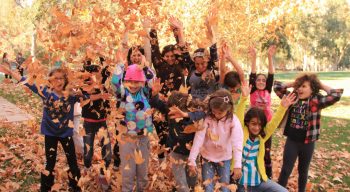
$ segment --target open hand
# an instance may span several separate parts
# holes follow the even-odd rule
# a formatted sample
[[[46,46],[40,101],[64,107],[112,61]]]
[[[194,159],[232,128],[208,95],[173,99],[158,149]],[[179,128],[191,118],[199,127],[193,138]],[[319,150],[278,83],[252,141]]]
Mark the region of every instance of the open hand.
[[[281,105],[286,108],[288,108],[288,107],[296,102],[296,98],[297,98],[295,93],[289,93],[288,95],[284,95],[281,101]]]
[[[169,108],[169,112],[168,114],[170,119],[184,118],[188,117],[188,114],[185,112],[184,112],[177,107],[175,106],[173,106]]]
[[[163,86],[163,83],[161,83],[159,78],[156,78],[153,83],[152,88],[152,96],[156,96],[158,93],[159,95],[159,93]]]
[[[276,54],[277,49],[276,45],[271,45],[268,49],[268,57],[271,58]]]
[[[181,30],[183,29],[183,25],[181,21],[175,17],[174,16],[170,16],[169,21],[171,27]]]
[[[242,96],[247,97],[248,97],[251,91],[252,87],[247,81],[244,81],[241,86],[241,88]]]

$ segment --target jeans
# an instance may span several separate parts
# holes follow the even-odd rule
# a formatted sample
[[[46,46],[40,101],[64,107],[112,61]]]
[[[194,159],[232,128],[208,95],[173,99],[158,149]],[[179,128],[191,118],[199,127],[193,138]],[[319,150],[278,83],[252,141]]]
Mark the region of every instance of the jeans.
[[[191,176],[187,165],[188,155],[178,154],[180,153],[170,152],[170,158],[175,161],[173,162],[172,163],[172,172],[175,180],[177,192],[189,192],[191,188],[193,191],[196,184],[197,176],[198,175],[192,175]]]
[[[129,192],[134,191],[135,185],[135,178],[136,180],[136,191],[141,192],[145,191],[148,183],[148,168],[150,153],[150,142],[148,137],[143,135],[139,136],[130,136],[126,134],[122,134],[122,141],[124,142],[119,143],[120,151],[121,165],[120,169],[121,169],[122,182],[121,187],[123,192]],[[142,159],[145,161],[139,163],[138,165],[135,161],[135,152],[141,152]]]
[[[46,164],[45,168],[48,172],[48,174],[41,173],[41,186],[40,191],[43,192],[51,191],[51,187],[53,186],[54,182],[54,174],[53,174],[56,162],[58,142],[60,142],[65,153],[69,167],[68,173],[69,185],[74,191],[78,191],[81,189],[77,185],[78,181],[80,177],[80,171],[77,164],[76,156],[74,147],[74,143],[72,137],[61,138],[53,136],[49,136],[45,135],[45,148]]]
[[[207,182],[208,180],[212,181],[207,185],[205,187],[205,192],[213,192],[214,190],[215,185],[213,181],[216,172],[219,178],[219,182],[228,185],[230,181],[230,168],[231,160],[228,160],[216,163],[215,162],[211,162],[203,158],[202,173],[202,178],[203,182]],[[225,192],[229,192],[230,191],[229,189],[225,187],[220,187],[221,191]]]
[[[263,181],[257,186],[250,186],[244,187],[244,186],[239,184],[238,187],[237,192],[246,192],[244,191],[251,192],[288,192],[288,190],[283,187],[275,182],[269,179],[265,182]]]
[[[91,163],[93,155],[94,147],[94,140],[95,136],[101,127],[103,127],[105,132],[105,133],[101,134],[104,136],[100,139],[100,142],[102,157],[105,163],[105,166],[107,169],[111,161],[112,155],[111,145],[109,133],[108,133],[106,121],[102,122],[86,122],[85,120],[83,125],[85,130],[86,135],[83,137],[84,145],[84,164],[87,168],[91,167]]]
[[[298,157],[298,191],[300,192],[305,192],[308,177],[308,173],[309,167],[313,154],[315,146],[315,142],[310,143],[306,144],[302,142],[298,142],[294,141],[289,138],[288,137],[284,148],[283,161],[283,163],[280,175],[278,181],[279,185],[285,186],[287,185],[288,179],[293,169],[295,161]]]

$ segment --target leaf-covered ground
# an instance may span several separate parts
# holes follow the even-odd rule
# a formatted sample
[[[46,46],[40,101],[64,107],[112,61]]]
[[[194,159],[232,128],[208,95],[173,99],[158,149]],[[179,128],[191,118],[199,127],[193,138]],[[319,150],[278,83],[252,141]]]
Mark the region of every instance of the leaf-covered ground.
[[[39,132],[39,128],[41,115],[41,102],[37,96],[27,93],[22,87],[18,87],[14,84],[6,84],[0,83],[0,95],[35,117],[34,121],[19,123],[8,123],[0,122],[0,191],[37,191],[40,186],[40,174],[44,169],[44,158],[43,137]],[[350,119],[347,115],[350,109],[350,94],[346,93],[341,101],[335,105],[323,111],[321,139],[317,143],[310,170],[308,189],[312,191],[350,191],[350,164],[350,143],[348,142],[350,138],[350,131],[349,127]],[[173,180],[171,176],[168,162],[159,165],[156,155],[152,154],[149,173],[150,182],[152,185],[152,191],[171,191],[173,186]],[[97,171],[101,164],[100,148],[96,147],[94,158],[93,169],[89,171],[85,171],[81,160],[78,162],[83,175],[80,182],[85,191],[99,191],[96,181]],[[67,191],[67,173],[64,171],[68,168],[64,154],[60,147],[58,154],[58,161],[56,165],[56,178],[54,188],[58,191]],[[282,131],[279,129],[274,137],[274,146],[272,150],[274,174],[274,181],[278,177],[281,166],[283,149],[285,139],[282,135]],[[113,171],[111,167],[107,174],[107,178],[111,183],[113,191],[119,191],[121,179],[119,172]],[[297,183],[297,170],[294,169],[288,185],[290,191],[296,191]],[[274,97],[273,102],[275,106],[278,104],[278,99]],[[113,127],[110,127],[111,133],[114,133]],[[199,186],[195,191],[202,191]],[[153,144],[157,144],[154,139]]]

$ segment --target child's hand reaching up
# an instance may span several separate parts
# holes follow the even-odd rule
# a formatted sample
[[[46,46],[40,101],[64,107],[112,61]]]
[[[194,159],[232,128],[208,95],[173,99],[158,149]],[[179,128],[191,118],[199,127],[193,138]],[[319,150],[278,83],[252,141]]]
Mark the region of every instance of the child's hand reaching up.
[[[153,84],[152,87],[152,95],[153,97],[159,94],[160,90],[162,89],[163,83],[160,83],[160,79],[158,78],[156,79],[155,79]]]
[[[281,105],[286,108],[288,108],[288,107],[296,102],[296,97],[295,93],[290,93],[286,96],[285,94],[283,97],[281,101]]]
[[[242,96],[244,97],[248,97],[251,91],[252,86],[248,84],[249,83],[245,81],[245,82],[242,83],[241,88]]]

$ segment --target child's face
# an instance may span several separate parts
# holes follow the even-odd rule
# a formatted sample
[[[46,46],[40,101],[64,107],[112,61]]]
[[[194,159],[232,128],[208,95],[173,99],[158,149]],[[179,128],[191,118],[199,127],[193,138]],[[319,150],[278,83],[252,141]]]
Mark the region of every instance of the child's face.
[[[62,92],[64,90],[65,80],[64,74],[60,72],[55,72],[50,78],[49,76],[49,81],[51,86],[54,91],[58,92]]]
[[[130,93],[134,94],[138,92],[144,84],[144,82],[134,81],[125,81],[124,84],[124,86],[128,89]]]
[[[168,51],[170,52],[165,53],[163,59],[163,60],[169,64],[169,65],[173,65],[175,62],[175,53],[174,55],[173,51]]]
[[[260,90],[264,90],[266,87],[266,77],[263,75],[258,75],[255,82],[256,86],[257,89]]]
[[[142,60],[142,54],[138,49],[134,49],[133,48],[132,53],[130,57],[131,62],[134,64],[140,64]]]
[[[241,95],[241,87],[242,86],[238,85],[237,86],[233,88],[229,88],[228,90],[229,90],[233,99],[233,103],[236,103],[239,99]]]
[[[228,111],[229,110],[224,110],[224,111],[217,109],[213,108],[212,111],[213,114],[217,120],[219,120],[223,118],[227,115]]]
[[[250,134],[254,136],[258,136],[260,134],[261,128],[261,123],[258,118],[255,117],[251,119],[248,124],[248,129]]]
[[[309,98],[312,94],[312,90],[310,84],[310,82],[308,81],[304,81],[306,82],[302,82],[304,83],[298,88],[297,89],[298,98],[301,99],[305,99]]]
[[[194,59],[195,65],[195,69],[196,67],[197,72],[202,73],[204,73],[207,69],[207,65],[208,65],[205,59],[203,58],[205,57],[195,57]]]

